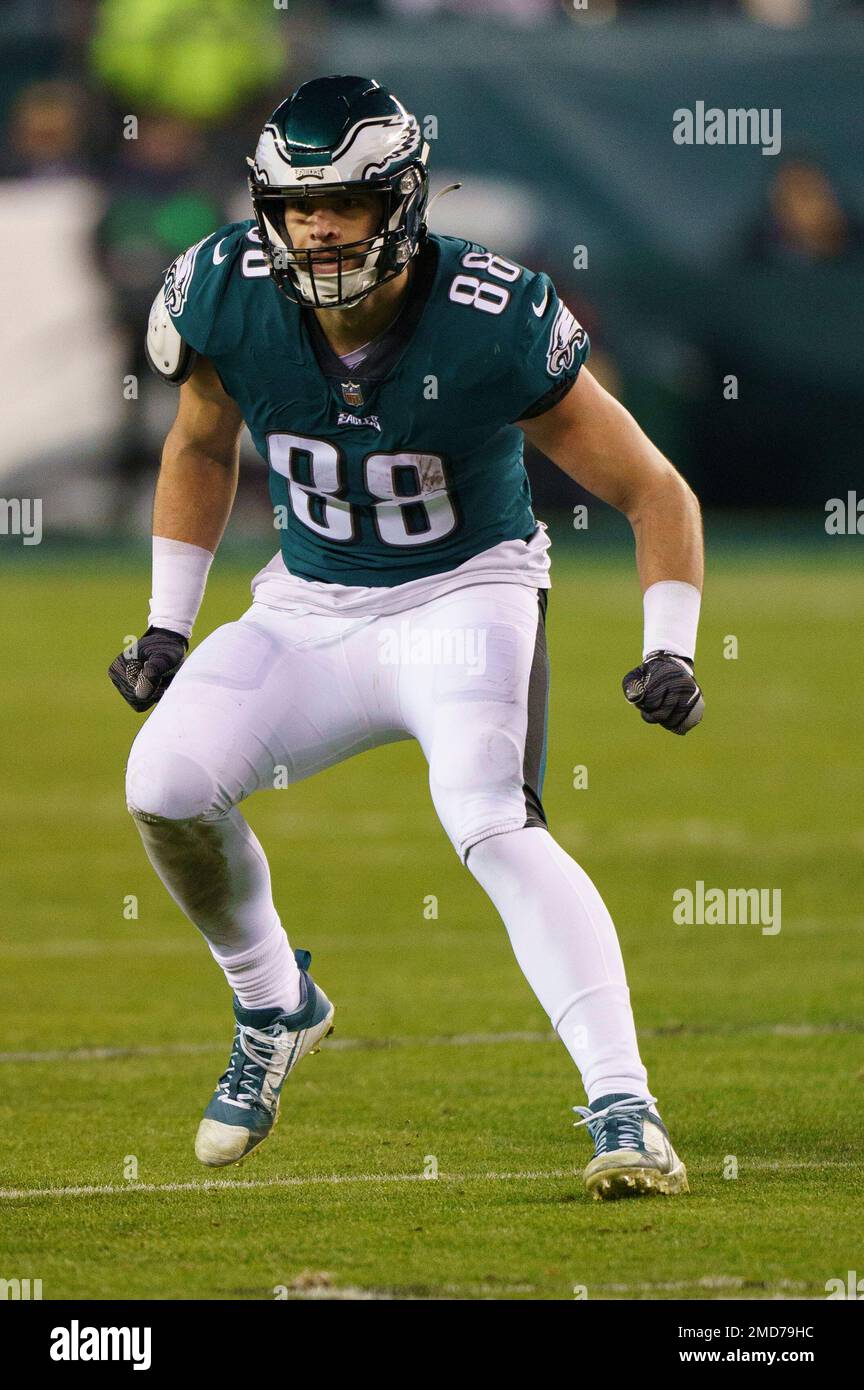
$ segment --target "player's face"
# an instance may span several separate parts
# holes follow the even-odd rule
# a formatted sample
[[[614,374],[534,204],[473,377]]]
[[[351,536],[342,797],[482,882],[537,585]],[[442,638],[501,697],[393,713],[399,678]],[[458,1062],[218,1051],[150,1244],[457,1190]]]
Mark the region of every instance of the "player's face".
[[[285,199],[285,225],[294,247],[299,250],[313,249],[317,250],[361,240],[372,236],[380,229],[383,207],[380,193],[359,193],[325,195],[308,199]],[[326,274],[337,271],[336,257],[331,261],[316,258],[315,271]],[[364,256],[352,256],[343,261],[343,269],[352,269],[361,264]]]

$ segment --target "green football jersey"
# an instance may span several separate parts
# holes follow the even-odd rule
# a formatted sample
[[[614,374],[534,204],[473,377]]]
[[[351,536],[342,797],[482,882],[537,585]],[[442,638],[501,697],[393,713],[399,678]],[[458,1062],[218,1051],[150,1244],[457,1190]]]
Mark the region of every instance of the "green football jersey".
[[[286,569],[302,578],[348,585],[391,586],[449,570],[502,541],[528,538],[536,528],[523,458],[523,433],[514,423],[545,411],[569,390],[590,350],[587,335],[557,295],[551,280],[464,239],[430,233],[411,265],[409,287],[396,321],[372,343],[357,367],[349,368],[332,350],[313,312],[284,298],[269,275],[255,224],[250,220],[226,226],[178,257],[166,276],[165,303],[184,342],[212,361],[228,394],[237,402],[257,449],[269,465],[270,491]]]

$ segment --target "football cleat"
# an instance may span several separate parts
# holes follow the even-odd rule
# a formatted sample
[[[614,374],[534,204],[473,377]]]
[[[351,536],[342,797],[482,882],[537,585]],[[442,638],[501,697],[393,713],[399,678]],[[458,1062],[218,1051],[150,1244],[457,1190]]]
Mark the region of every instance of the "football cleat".
[[[243,1008],[234,995],[233,1002],[236,1025],[231,1057],[201,1120],[195,1142],[195,1154],[204,1165],[215,1167],[239,1163],[269,1136],[278,1118],[281,1090],[288,1075],[303,1057],[317,1051],[319,1042],[333,1031],[334,1007],[307,972],[312,957],[307,950],[294,951],[300,971],[301,999],[297,1009],[288,1015],[277,1008],[252,1010]]]
[[[596,1100],[590,1107],[575,1106],[574,1110],[585,1118],[573,1123],[577,1126],[586,1125],[595,1145],[594,1154],[583,1174],[586,1188],[595,1200],[613,1200],[618,1198],[657,1194],[674,1195],[689,1192],[686,1170],[673,1148],[665,1126],[657,1113],[651,1109],[657,1099],[624,1094],[610,1094]]]

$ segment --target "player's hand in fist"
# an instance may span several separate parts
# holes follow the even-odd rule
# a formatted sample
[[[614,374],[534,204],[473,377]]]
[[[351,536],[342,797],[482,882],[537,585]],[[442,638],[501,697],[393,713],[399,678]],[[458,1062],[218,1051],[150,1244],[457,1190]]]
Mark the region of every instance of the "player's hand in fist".
[[[648,654],[641,665],[628,673],[622,683],[624,694],[629,702],[639,708],[643,719],[649,723],[656,723],[676,734],[684,735],[701,720],[704,709],[704,701],[701,690],[695,679],[693,661],[667,651],[656,651]]]
[[[156,703],[170,684],[183,662],[189,645],[185,637],[168,629],[149,627],[133,648],[127,649],[115,658],[108,670],[109,677],[126,701],[138,712],[143,712]]]

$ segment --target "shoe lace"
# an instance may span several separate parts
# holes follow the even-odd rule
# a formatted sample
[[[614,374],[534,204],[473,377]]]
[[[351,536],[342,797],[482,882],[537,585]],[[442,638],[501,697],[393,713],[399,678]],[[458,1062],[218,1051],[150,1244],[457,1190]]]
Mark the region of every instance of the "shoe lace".
[[[267,1073],[272,1063],[275,1051],[281,1040],[281,1029],[278,1025],[270,1030],[261,1030],[237,1023],[234,1040],[228,1066],[217,1084],[216,1091],[225,1098],[231,1098],[235,1103],[249,1107],[260,1102],[260,1093]]]
[[[574,1111],[585,1118],[574,1122],[574,1127],[586,1125],[595,1145],[595,1156],[605,1154],[609,1149],[610,1129],[614,1134],[614,1148],[640,1150],[643,1146],[643,1125],[645,1114],[656,1101],[657,1097],[629,1097],[612,1103],[598,1111],[592,1111],[589,1107],[573,1106]]]

